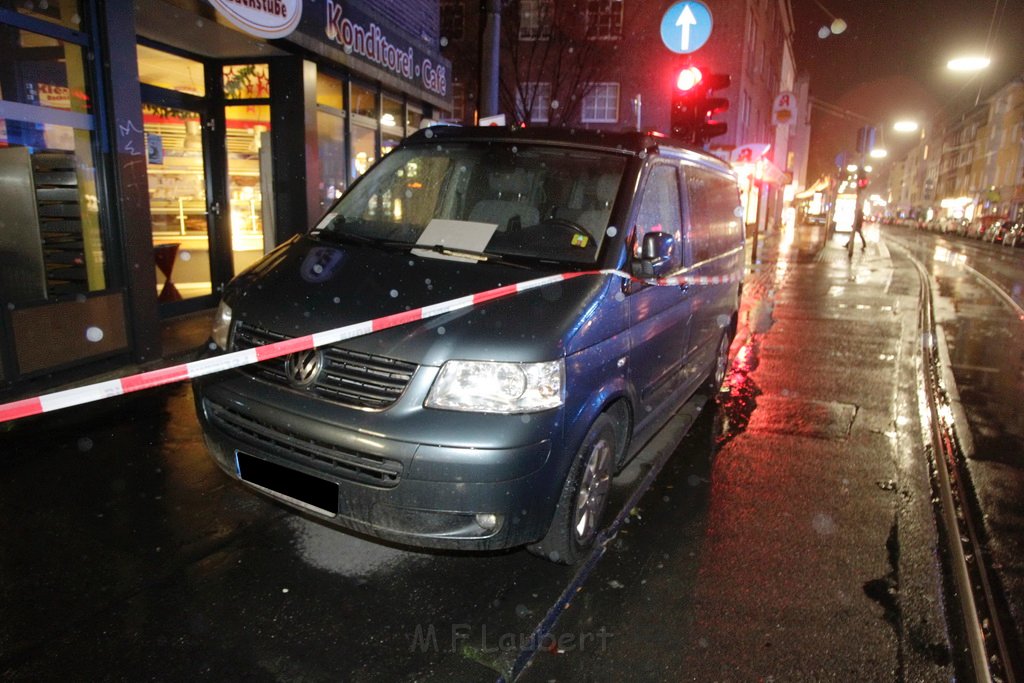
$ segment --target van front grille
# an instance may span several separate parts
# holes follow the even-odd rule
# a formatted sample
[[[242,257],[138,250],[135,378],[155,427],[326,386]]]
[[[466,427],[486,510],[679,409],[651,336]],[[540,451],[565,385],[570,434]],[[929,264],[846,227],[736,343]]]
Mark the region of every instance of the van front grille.
[[[313,393],[327,400],[350,407],[375,410],[384,409],[392,404],[401,396],[417,368],[416,364],[382,356],[358,352],[333,346],[323,348],[323,369],[313,385],[299,390]],[[239,321],[234,327],[233,350],[243,350],[285,340],[287,336]],[[285,386],[291,386],[285,372],[285,358],[275,358],[243,370],[262,380]]]
[[[262,452],[311,467],[322,473],[333,477],[384,488],[391,488],[399,483],[403,467],[401,462],[339,448],[335,445],[306,437],[277,425],[271,424],[235,409],[203,398],[204,412],[212,425],[238,441],[240,450],[245,450],[245,444],[257,446]]]

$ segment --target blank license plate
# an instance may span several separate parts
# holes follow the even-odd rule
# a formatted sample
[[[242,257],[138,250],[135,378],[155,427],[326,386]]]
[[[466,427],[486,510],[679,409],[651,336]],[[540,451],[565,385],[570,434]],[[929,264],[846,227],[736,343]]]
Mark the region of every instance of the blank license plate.
[[[261,459],[240,451],[236,451],[236,461],[240,478],[245,481],[287,497],[314,509],[318,512],[334,515],[338,514],[338,484],[282,465]]]

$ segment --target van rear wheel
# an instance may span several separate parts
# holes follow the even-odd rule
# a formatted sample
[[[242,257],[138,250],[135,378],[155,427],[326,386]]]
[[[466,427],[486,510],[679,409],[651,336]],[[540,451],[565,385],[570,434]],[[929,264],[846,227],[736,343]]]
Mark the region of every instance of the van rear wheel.
[[[608,501],[614,464],[616,460],[616,436],[615,427],[608,415],[602,414],[595,420],[577,453],[562,490],[556,510],[547,534],[540,542],[527,546],[530,552],[556,563],[572,565],[582,559],[594,542]]]

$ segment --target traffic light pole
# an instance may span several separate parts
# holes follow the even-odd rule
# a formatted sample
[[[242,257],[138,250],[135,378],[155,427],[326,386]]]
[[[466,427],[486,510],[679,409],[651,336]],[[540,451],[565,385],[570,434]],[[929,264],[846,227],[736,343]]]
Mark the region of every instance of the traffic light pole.
[[[501,14],[501,0],[486,0],[484,11],[484,25],[481,49],[480,78],[481,82],[480,103],[480,117],[500,114],[498,104],[499,81]]]

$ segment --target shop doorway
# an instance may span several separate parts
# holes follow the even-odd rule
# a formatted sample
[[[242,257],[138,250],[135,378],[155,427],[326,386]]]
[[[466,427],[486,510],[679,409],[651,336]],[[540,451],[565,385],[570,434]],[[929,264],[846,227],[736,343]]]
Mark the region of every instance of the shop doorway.
[[[220,285],[258,260],[272,247],[272,232],[263,228],[273,224],[271,198],[269,75],[266,63],[231,64],[170,51],[147,41],[138,45],[139,70],[147,160],[157,294],[161,313],[164,317],[215,306]]]
[[[143,104],[143,119],[147,145],[147,161],[155,266],[157,270],[158,300],[162,306],[192,299],[201,299],[213,295],[210,252],[211,216],[215,211],[217,202],[210,202],[206,174],[204,134],[206,117],[202,111],[169,106],[147,97]]]

